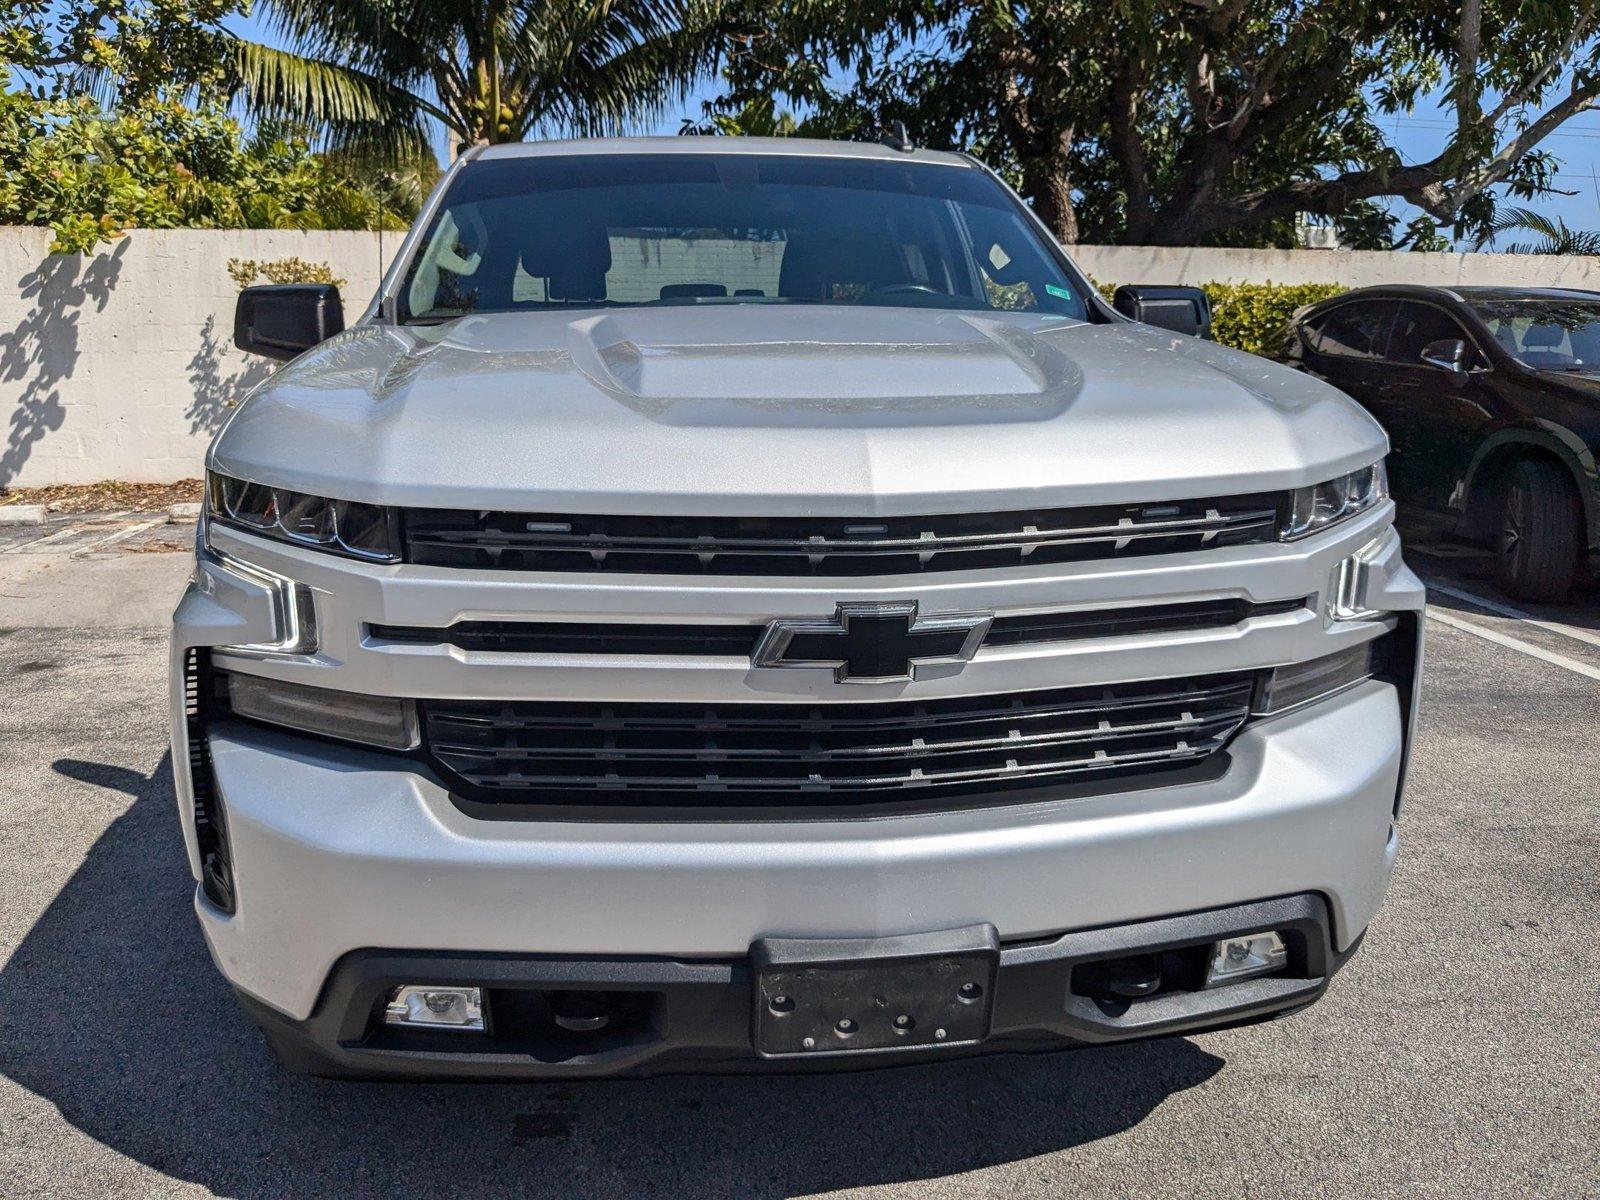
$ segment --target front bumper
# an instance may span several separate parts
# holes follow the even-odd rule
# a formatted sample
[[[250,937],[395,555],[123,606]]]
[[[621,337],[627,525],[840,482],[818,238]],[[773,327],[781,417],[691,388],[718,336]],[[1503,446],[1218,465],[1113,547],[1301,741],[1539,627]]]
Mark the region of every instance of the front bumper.
[[[726,1006],[753,945],[767,938],[882,938],[991,925],[1010,958],[1064,938],[1299,895],[1313,897],[1332,965],[1353,949],[1380,904],[1398,848],[1394,825],[1416,695],[1375,679],[1292,713],[1246,725],[1202,777],[1103,794],[869,818],[732,821],[481,820],[470,817],[418,761],[224,720],[206,730],[207,777],[225,814],[237,904],[226,914],[195,893],[200,921],[216,964],[288,1056],[324,1072],[374,1073],[348,1063],[341,990],[354,963],[444,955],[470,972],[495,963],[517,972],[550,962],[602,973],[620,960],[733,987],[705,1001]],[[851,698],[934,697],[1266,667],[1308,659],[1378,636],[1395,618],[1332,621],[1320,593],[1340,561],[1376,543],[1368,602],[1416,627],[1422,587],[1403,565],[1386,511],[1306,542],[1108,566],[1094,563],[936,581],[587,581],[354,565],[237,536],[226,549],[294,579],[315,594],[320,647],[314,654],[214,652],[221,665],[297,682],[382,695],[483,698],[803,700],[820,686],[801,672],[756,670],[733,660],[494,654],[381,646],[362,634],[367,620],[442,625],[471,618],[576,619],[582,613],[723,620],[820,611],[840,599],[891,600],[935,594],[940,610],[981,607],[1020,614],[1063,603],[1093,607],[1121,598],[1312,597],[1305,610],[1200,633],[1100,639],[982,653],[960,673],[899,687],[863,686]],[[202,867],[181,666],[194,649],[269,642],[284,635],[259,587],[203,565],[175,617],[173,706],[176,789],[194,874]],[[588,1073],[665,1070],[751,1058],[746,995],[739,1019],[705,1041],[678,1015],[661,1045],[625,1051]],[[1159,1029],[1113,1028],[1107,1036],[1142,1036],[1250,1019],[1315,999],[1332,969],[1297,978],[1310,986],[1242,1013],[1207,1010]],[[995,1049],[1093,1039],[1035,1015],[1006,1026],[997,1008]],[[522,1064],[533,1074],[564,1074],[572,1064]]]
[[[312,1015],[299,1022],[241,993],[243,1008],[260,1024],[281,1063],[299,1073],[346,1078],[507,1079],[634,1077],[673,1073],[838,1070],[911,1064],[981,1053],[1039,1051],[1191,1032],[1250,1023],[1299,1009],[1319,998],[1350,953],[1332,949],[1327,906],[1319,896],[1303,895],[1068,935],[1000,948],[994,979],[990,1035],[978,1043],[842,1054],[822,1045],[814,1056],[763,1057],[753,1049],[753,1010],[758,998],[752,957],[714,960],[579,958],[378,950],[353,952],[338,962]],[[609,995],[627,1017],[598,1033],[571,1034],[538,1017],[486,1034],[387,1029],[373,1019],[393,987],[421,981],[482,987],[492,1015],[496,1005],[538,1013],[538,998],[569,989]],[[1202,948],[1223,937],[1266,929],[1281,930],[1291,951],[1287,971],[1208,991],[1178,989],[1131,1002],[1094,998],[1090,981],[1094,965],[1120,958]]]
[[[646,823],[591,821],[480,821],[463,814],[445,789],[407,761],[234,724],[217,725],[210,740],[217,789],[225,804],[238,898],[236,912],[224,915],[197,896],[200,919],[218,966],[235,986],[296,1020],[309,1016],[336,961],[369,947],[576,956],[738,957],[762,937],[881,937],[989,923],[1007,943],[1304,892],[1326,896],[1334,948],[1348,948],[1378,908],[1397,849],[1391,821],[1404,748],[1398,698],[1393,686],[1371,680],[1317,705],[1245,728],[1230,746],[1226,771],[1201,782],[1081,798],[951,812],[842,821]]]

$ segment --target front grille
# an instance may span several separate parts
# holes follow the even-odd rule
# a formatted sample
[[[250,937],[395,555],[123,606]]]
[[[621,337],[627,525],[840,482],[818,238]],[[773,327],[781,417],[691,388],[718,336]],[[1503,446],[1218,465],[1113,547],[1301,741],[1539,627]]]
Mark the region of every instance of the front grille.
[[[814,705],[617,704],[537,702],[429,701],[422,705],[426,753],[453,788],[470,800],[541,805],[642,806],[849,806],[925,800],[976,792],[997,795],[1072,781],[1154,773],[1196,763],[1216,753],[1247,719],[1254,686],[1253,673],[917,702]]]
[[[1277,536],[1281,498],[1274,493],[1141,505],[1111,505],[1016,512],[878,518],[762,518],[574,515],[415,509],[404,512],[405,557],[408,562],[430,566],[501,570],[730,575],[840,576],[955,571],[1143,556],[1271,541]]]
[[[613,655],[751,656],[765,625],[700,625],[633,623],[465,621],[444,628],[376,624],[368,626],[368,635],[379,641],[412,645],[445,645],[480,652]],[[1293,612],[1305,608],[1309,600],[1305,598],[1256,603],[1237,598],[998,617],[993,621],[982,645],[986,646],[1026,645],[1096,638],[1227,628],[1247,619]]]

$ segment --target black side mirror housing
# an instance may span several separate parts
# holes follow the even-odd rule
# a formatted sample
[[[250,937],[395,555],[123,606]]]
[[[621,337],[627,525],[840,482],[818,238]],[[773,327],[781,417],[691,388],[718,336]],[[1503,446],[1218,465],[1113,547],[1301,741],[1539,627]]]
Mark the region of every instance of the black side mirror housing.
[[[1115,310],[1130,319],[1182,334],[1210,340],[1212,336],[1211,306],[1206,293],[1198,287],[1150,285],[1122,285],[1116,289],[1112,300]]]
[[[342,302],[337,286],[329,284],[285,284],[247,287],[240,292],[236,305],[234,342],[239,349],[286,362],[344,329]]]
[[[1423,363],[1461,374],[1466,372],[1467,347],[1463,339],[1447,338],[1437,340],[1425,346],[1421,351],[1419,357]]]

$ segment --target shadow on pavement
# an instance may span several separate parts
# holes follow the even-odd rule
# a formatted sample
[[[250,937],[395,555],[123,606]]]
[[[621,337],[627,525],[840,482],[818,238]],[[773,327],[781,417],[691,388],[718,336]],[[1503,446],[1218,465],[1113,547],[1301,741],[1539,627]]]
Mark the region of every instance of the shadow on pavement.
[[[781,1078],[688,1078],[572,1085],[364,1085],[297,1079],[280,1072],[209,962],[190,907],[189,876],[172,803],[171,763],[165,758],[149,777],[125,766],[61,759],[54,769],[71,778],[131,794],[136,800],[106,831],[0,973],[0,1071],[58,1107],[65,1120],[114,1150],[173,1177],[244,1197],[310,1193],[640,1195],[668,1193],[779,1196],[934,1177],[1045,1154],[1116,1134],[1140,1122],[1168,1096],[1206,1081],[1223,1063],[1184,1039],[1030,1057],[1002,1057],[857,1075]]]

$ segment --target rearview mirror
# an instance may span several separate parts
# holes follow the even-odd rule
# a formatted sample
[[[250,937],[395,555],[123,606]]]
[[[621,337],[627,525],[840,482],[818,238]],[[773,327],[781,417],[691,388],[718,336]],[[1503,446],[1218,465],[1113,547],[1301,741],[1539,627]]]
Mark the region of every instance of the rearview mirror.
[[[1437,340],[1425,346],[1420,353],[1420,360],[1426,364],[1448,370],[1454,373],[1464,373],[1466,361],[1466,345],[1463,339],[1447,338]]]
[[[234,342],[239,349],[286,362],[344,329],[342,301],[337,287],[329,284],[288,284],[247,287],[239,293],[236,306]]]
[[[1124,285],[1117,288],[1113,297],[1113,307],[1120,313],[1134,320],[1185,335],[1208,339],[1212,336],[1211,307],[1206,293],[1198,287],[1146,285]]]

